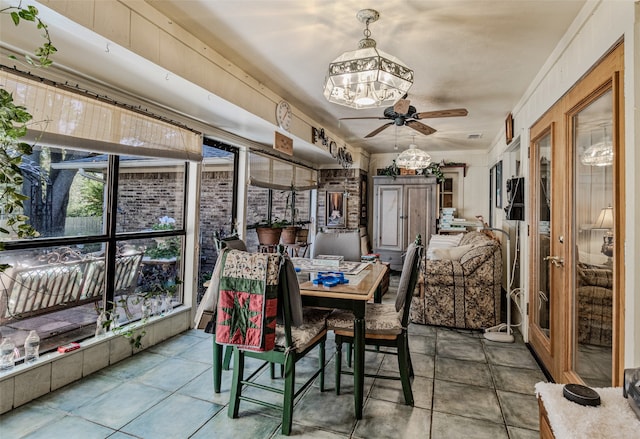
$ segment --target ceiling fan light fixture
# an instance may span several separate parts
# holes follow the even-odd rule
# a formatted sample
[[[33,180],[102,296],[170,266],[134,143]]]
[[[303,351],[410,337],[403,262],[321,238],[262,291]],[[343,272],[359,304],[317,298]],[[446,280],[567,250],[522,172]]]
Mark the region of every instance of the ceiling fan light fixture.
[[[343,53],[330,64],[325,80],[323,93],[327,101],[357,109],[373,108],[385,105],[392,105],[404,96],[412,85],[414,73],[409,67],[397,58],[377,49],[375,40],[369,38],[371,34],[368,27],[370,23],[377,21],[380,13],[371,9],[363,9],[355,16],[366,26],[364,32],[365,39],[360,40],[358,50]]]
[[[414,144],[410,144],[408,149],[399,154],[396,160],[397,167],[413,170],[419,170],[427,168],[431,163],[431,156],[426,152],[420,149]]]

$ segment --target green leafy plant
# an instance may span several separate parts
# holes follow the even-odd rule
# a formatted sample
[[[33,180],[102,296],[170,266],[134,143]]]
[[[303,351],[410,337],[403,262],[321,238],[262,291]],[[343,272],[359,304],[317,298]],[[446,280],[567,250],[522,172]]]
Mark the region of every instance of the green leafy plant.
[[[23,202],[28,198],[21,193],[23,178],[20,168],[23,156],[31,154],[32,146],[19,140],[27,133],[27,124],[32,118],[31,114],[22,106],[15,105],[12,95],[4,89],[0,89],[0,142],[1,146],[0,151],[0,197],[2,201],[0,205],[0,211],[6,218],[4,226],[0,227],[0,234],[10,235],[14,233],[20,238],[34,237],[39,235],[37,231],[27,224],[28,217],[22,213],[23,209]],[[0,250],[5,249],[0,241]]]
[[[289,225],[289,221],[280,219],[276,217],[270,220],[265,219],[260,220],[252,225],[247,228],[281,228]]]
[[[423,176],[427,177],[434,176],[440,182],[444,181],[444,176],[441,170],[440,164],[436,163],[431,163],[428,167],[421,171]],[[400,169],[397,165],[394,159],[391,164],[388,166],[379,170],[379,175],[389,176],[395,179],[400,173]]]
[[[22,5],[22,0],[15,6],[10,6],[0,9],[0,13],[5,14],[9,14],[15,26],[19,26],[22,20],[35,23],[37,28],[44,32],[42,36],[45,41],[41,46],[37,47],[34,53],[35,58],[30,55],[25,55],[25,59],[28,64],[37,67],[49,67],[53,62],[50,57],[58,50],[53,45],[49,34],[48,27],[38,16],[39,12],[37,8],[31,5],[24,7]],[[9,55],[11,59],[18,60],[14,55]]]
[[[145,250],[145,255],[153,259],[169,259],[177,257],[180,254],[181,244],[179,237],[163,237],[161,238],[155,238],[156,245]],[[159,222],[151,227],[154,230],[171,230],[175,229],[176,220],[168,216],[159,217]]]
[[[436,177],[439,182],[443,182],[445,178],[440,166],[438,163],[431,163],[426,169],[427,173],[423,171],[423,175],[427,176],[431,175],[435,177]]]
[[[4,225],[0,225],[0,235],[9,235],[14,233],[20,238],[37,237],[38,233],[34,228],[27,224],[28,218],[23,212],[23,202],[28,198],[20,192],[23,181],[23,177],[20,168],[23,156],[31,154],[33,150],[32,146],[19,140],[27,134],[27,124],[33,117],[24,106],[15,105],[12,94],[0,87],[0,212],[5,218]],[[53,45],[46,25],[38,16],[38,10],[33,6],[23,7],[21,1],[16,5],[0,9],[0,13],[10,15],[15,26],[20,25],[22,21],[35,22],[38,29],[44,30],[44,36],[45,42],[35,50],[35,59],[29,55],[25,56],[26,62],[37,67],[46,67],[52,65],[51,55],[58,51]],[[6,264],[0,264],[0,272],[4,271],[10,266]],[[4,245],[0,241],[0,251],[4,250]],[[14,55],[9,57],[15,59]]]

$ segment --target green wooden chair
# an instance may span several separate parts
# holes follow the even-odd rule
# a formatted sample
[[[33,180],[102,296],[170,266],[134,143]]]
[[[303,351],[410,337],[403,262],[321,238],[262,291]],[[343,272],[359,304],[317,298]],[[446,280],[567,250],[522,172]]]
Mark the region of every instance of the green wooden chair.
[[[276,340],[274,349],[262,352],[233,347],[233,374],[228,411],[229,418],[238,418],[240,401],[246,401],[282,411],[282,435],[289,435],[292,427],[293,406],[296,398],[319,376],[320,391],[324,391],[324,380],[326,329],[327,311],[310,308],[302,308],[302,322],[295,327],[293,314],[296,303],[301,304],[297,280],[292,263],[286,255],[281,255],[282,261],[279,277],[278,290],[278,305],[281,311],[281,324],[276,325]],[[296,363],[319,345],[319,367],[296,393],[295,388]],[[271,365],[271,376],[273,380],[273,368],[274,364],[280,364],[283,370],[284,388],[254,382],[267,365]],[[284,398],[281,405],[259,400],[242,393],[248,386],[280,394]],[[264,364],[245,378],[244,373],[245,357],[264,360]]]
[[[222,370],[229,370],[233,350],[231,346],[228,346],[224,352],[224,358],[223,355],[223,346],[216,343],[214,336],[213,347],[213,366],[214,388],[214,393],[220,393],[221,389],[221,384]],[[234,234],[228,237],[222,238],[217,230],[214,234],[214,241],[217,253],[220,254],[223,249],[227,248],[246,251],[246,243]]]
[[[374,352],[397,355],[400,377],[376,374],[365,374],[365,376],[401,381],[406,404],[412,406],[414,402],[410,379],[413,375],[408,339],[409,312],[411,301],[411,294],[416,287],[423,250],[419,234],[416,241],[409,246],[407,250],[399,284],[395,306],[391,304],[368,303],[365,316],[365,344],[374,349],[366,349]],[[335,365],[336,393],[340,394],[340,378],[342,374],[353,374],[342,370],[342,343],[348,343],[350,350],[353,343],[354,336],[353,325],[353,315],[350,311],[334,310],[327,319],[327,327],[335,333],[336,354]],[[391,348],[396,350],[382,350],[382,347]]]

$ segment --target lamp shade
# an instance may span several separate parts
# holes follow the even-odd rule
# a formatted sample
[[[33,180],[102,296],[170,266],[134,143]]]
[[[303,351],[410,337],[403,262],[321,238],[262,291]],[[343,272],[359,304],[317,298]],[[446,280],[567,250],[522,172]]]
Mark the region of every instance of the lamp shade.
[[[345,52],[330,63],[325,80],[323,94],[328,101],[353,108],[360,109],[378,107],[384,105],[392,105],[405,95],[413,83],[414,72],[397,58],[377,49],[375,40],[370,38],[369,24],[377,20],[379,16],[377,10],[365,9],[358,12],[357,18],[367,26],[364,32],[365,38],[360,40],[358,50]]]
[[[425,169],[430,165],[431,161],[431,156],[426,152],[420,149],[414,144],[410,144],[408,149],[399,154],[396,161],[397,166],[408,169],[414,170]]]
[[[603,208],[600,212],[592,229],[613,229],[614,225],[613,213],[613,209],[610,205],[609,207]]]

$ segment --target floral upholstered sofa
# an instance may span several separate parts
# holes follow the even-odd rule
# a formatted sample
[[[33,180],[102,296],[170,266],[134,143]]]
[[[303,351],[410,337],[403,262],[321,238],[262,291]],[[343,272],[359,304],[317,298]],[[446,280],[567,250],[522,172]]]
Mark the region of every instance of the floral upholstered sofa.
[[[598,346],[612,346],[612,320],[613,272],[610,267],[591,265],[579,262],[577,266],[577,286],[576,291],[578,299],[578,342]]]
[[[415,323],[470,329],[480,329],[494,326],[500,323],[502,270],[501,246],[499,241],[485,233],[476,231],[457,236],[458,245],[443,249],[433,249],[435,242],[447,239],[435,235],[431,238],[422,272],[422,277],[412,299],[410,314],[411,321]]]

